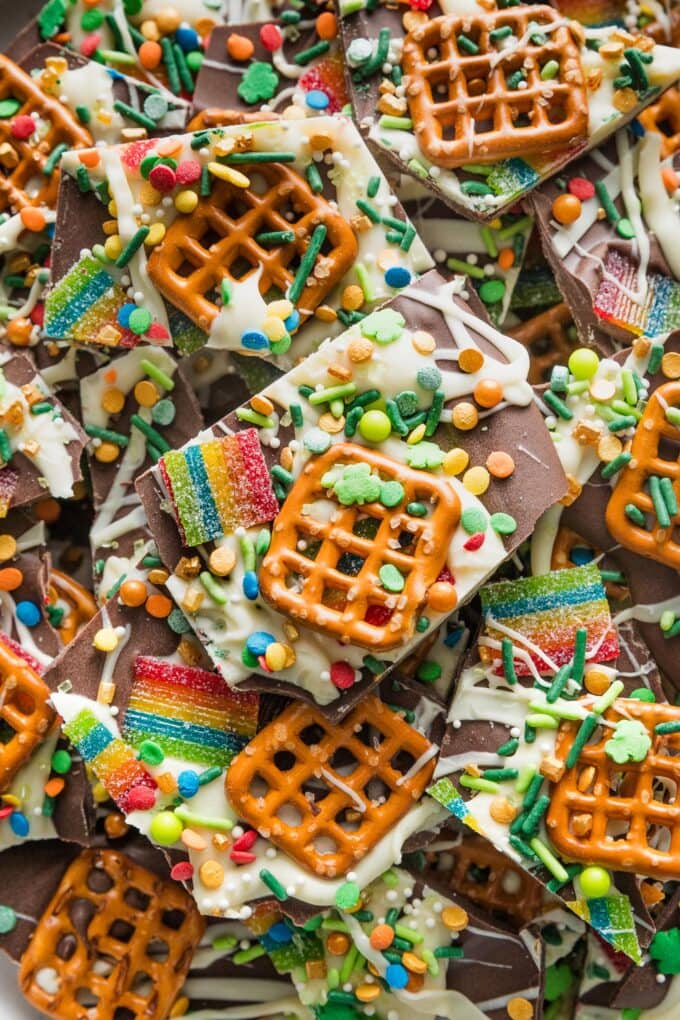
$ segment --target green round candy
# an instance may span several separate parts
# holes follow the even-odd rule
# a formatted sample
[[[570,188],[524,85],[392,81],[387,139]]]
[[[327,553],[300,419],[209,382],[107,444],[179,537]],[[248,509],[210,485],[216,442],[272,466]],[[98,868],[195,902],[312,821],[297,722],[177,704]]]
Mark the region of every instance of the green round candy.
[[[159,162],[159,158],[155,153],[151,153],[143,158],[139,167],[140,172],[143,178],[148,179],[150,173],[154,166]]]
[[[442,666],[433,660],[427,660],[421,663],[417,670],[417,677],[421,682],[432,683],[436,681],[442,674]]]
[[[570,356],[568,360],[568,367],[573,376],[578,380],[586,380],[592,378],[597,371],[600,361],[598,354],[593,350],[586,348],[577,348]]]
[[[416,625],[416,631],[419,633],[424,633],[429,628],[430,622],[426,616],[422,616],[417,619]]]
[[[192,72],[198,72],[203,64],[204,58],[204,54],[197,50],[195,50],[187,54],[185,58],[187,65]]]
[[[259,665],[259,660],[250,652],[246,646],[244,646],[241,652],[241,660],[244,666],[250,669],[256,669]]]
[[[647,688],[642,688],[634,689],[627,697],[632,699],[650,703],[654,703],[656,700],[654,693]]]
[[[17,100],[11,97],[0,101],[0,119],[6,119],[15,115],[21,108],[21,103]]]
[[[10,906],[0,905],[0,934],[7,934],[15,929],[17,922],[17,917],[15,912]]]
[[[150,835],[153,841],[163,846],[172,846],[180,839],[183,829],[183,824],[179,818],[171,811],[161,811],[152,817],[150,825]]]
[[[390,592],[397,593],[403,590],[405,583],[404,577],[398,569],[392,564],[383,564],[379,571],[379,578],[381,583],[386,590]]]
[[[84,12],[81,18],[80,25],[82,30],[86,32],[94,31],[102,25],[104,18],[103,13],[97,7]]]
[[[495,304],[503,299],[506,289],[506,285],[504,281],[495,279],[490,279],[482,283],[479,289],[479,295],[484,304],[489,305]]]
[[[383,506],[390,508],[397,506],[403,499],[405,494],[404,489],[400,482],[394,480],[382,483],[380,491],[380,501]]]
[[[460,522],[464,530],[469,534],[476,534],[485,531],[487,526],[487,517],[485,512],[481,508],[469,507],[462,512]]]
[[[359,886],[353,882],[344,882],[335,893],[335,904],[338,909],[343,910],[350,910],[356,907],[360,901],[361,891]]]
[[[155,741],[146,739],[141,742],[138,749],[138,756],[140,760],[152,766],[160,765],[163,761],[165,756],[163,750]]]
[[[130,16],[134,16],[140,13],[143,5],[143,0],[123,0],[123,4],[126,15]]]
[[[415,517],[423,517],[427,516],[427,506],[423,503],[419,501],[415,501],[408,504],[406,509],[408,514]]]
[[[369,442],[378,443],[382,442],[390,436],[392,430],[392,426],[388,416],[385,412],[376,409],[365,412],[360,419],[358,427],[359,431],[363,438]]]
[[[628,218],[623,217],[616,223],[616,231],[619,236],[625,239],[633,239],[635,236],[635,230],[632,224]]]
[[[315,427],[308,430],[303,437],[303,444],[305,448],[312,453],[317,454],[322,454],[328,450],[331,444],[331,435],[320,428]]]
[[[148,117],[157,122],[161,120],[168,112],[169,106],[167,99],[161,93],[151,93],[144,99],[143,110]]]
[[[586,898],[599,898],[607,895],[611,887],[611,879],[608,871],[602,867],[596,866],[588,866],[582,870],[579,876],[579,882],[581,890]]]
[[[416,377],[418,384],[424,389],[430,391],[434,391],[438,389],[442,380],[442,376],[440,370],[435,366],[419,369]]]
[[[517,528],[517,523],[512,515],[502,512],[498,512],[491,515],[490,520],[491,527],[497,534],[506,535],[513,534]]]
[[[152,421],[156,424],[163,426],[169,425],[174,421],[176,414],[176,409],[174,403],[168,398],[162,398],[152,407],[151,412]]]
[[[270,349],[272,354],[277,355],[285,354],[291,348],[292,339],[288,333],[284,337],[279,340],[270,342]]]
[[[191,628],[186,618],[181,610],[177,607],[174,607],[166,619],[166,622],[172,631],[177,634],[184,634],[189,632]]]
[[[137,335],[141,335],[145,334],[151,325],[152,321],[152,317],[149,311],[143,308],[136,308],[130,315],[128,324],[129,330]]]
[[[52,755],[51,766],[53,771],[60,775],[64,775],[68,773],[72,766],[72,759],[70,753],[64,749],[59,749]]]

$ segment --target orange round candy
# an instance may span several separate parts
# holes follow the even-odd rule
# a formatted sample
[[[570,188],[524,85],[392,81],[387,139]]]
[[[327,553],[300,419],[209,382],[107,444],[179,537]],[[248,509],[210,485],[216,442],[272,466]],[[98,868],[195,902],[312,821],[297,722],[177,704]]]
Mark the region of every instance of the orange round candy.
[[[142,67],[148,70],[154,70],[159,66],[162,60],[162,48],[158,42],[151,40],[147,40],[139,46],[138,55]]]
[[[22,223],[27,230],[34,232],[38,232],[44,229],[46,222],[45,214],[39,209],[30,206],[26,206],[20,212],[20,216]]]
[[[450,583],[443,581],[439,581],[431,585],[428,591],[427,597],[427,601],[429,609],[434,612],[452,612],[455,608],[457,604],[457,593],[455,587]]]
[[[155,594],[148,597],[145,604],[145,608],[148,614],[153,617],[159,619],[165,619],[170,613],[172,609],[172,601],[167,597],[160,594]]]
[[[369,940],[372,947],[379,951],[389,948],[393,941],[394,937],[394,930],[390,925],[384,924],[378,924],[371,932]]]
[[[30,319],[19,317],[9,321],[7,328],[7,338],[14,346],[27,346],[30,342],[33,325]]]
[[[580,217],[582,210],[582,204],[580,199],[576,196],[569,193],[560,194],[553,202],[552,207],[552,213],[557,222],[566,225],[573,223]]]
[[[476,384],[473,394],[475,401],[482,407],[487,408],[491,408],[500,403],[503,397],[503,390],[502,386],[498,381],[491,379],[482,379]]]
[[[0,590],[8,592],[14,591],[20,587],[24,580],[22,571],[14,567],[8,567],[0,570]]]
[[[333,932],[326,938],[326,947],[329,953],[333,955],[340,956],[345,955],[348,951],[350,947],[350,941],[348,936],[341,932]]]
[[[57,500],[52,498],[45,498],[34,505],[34,513],[37,518],[42,521],[49,524],[57,521],[61,512],[61,507]]]
[[[515,256],[512,248],[500,249],[497,260],[500,270],[507,271],[514,266]]]
[[[115,444],[109,442],[103,441],[95,448],[94,457],[98,462],[107,464],[115,462],[120,455],[121,451],[120,447]]]
[[[130,607],[138,607],[144,604],[147,598],[147,591],[146,584],[140,580],[129,580],[122,583],[119,592],[119,597],[123,605]]]
[[[337,34],[337,18],[332,12],[324,12],[318,16],[315,23],[316,31],[320,39],[325,40],[332,40]]]
[[[486,464],[486,468],[493,477],[503,479],[511,476],[515,469],[515,462],[511,455],[503,451],[494,451],[487,457]]]
[[[148,408],[153,407],[159,399],[160,394],[153,382],[145,379],[137,383],[134,388],[134,395],[140,406]]]
[[[227,37],[226,48],[228,53],[231,58],[238,61],[245,61],[250,59],[254,52],[254,44],[250,39],[237,33],[232,33]]]

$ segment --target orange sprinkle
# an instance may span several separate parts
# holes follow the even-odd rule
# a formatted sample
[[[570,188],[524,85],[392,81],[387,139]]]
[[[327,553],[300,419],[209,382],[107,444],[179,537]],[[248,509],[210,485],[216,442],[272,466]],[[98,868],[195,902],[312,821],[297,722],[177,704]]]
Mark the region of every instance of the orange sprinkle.
[[[471,347],[460,351],[458,359],[458,366],[461,371],[472,374],[478,372],[482,367],[484,363],[484,355],[477,348]]]
[[[158,42],[151,40],[146,40],[140,47],[138,51],[139,60],[143,68],[148,70],[152,70],[158,67],[162,60],[162,48]]]
[[[61,507],[57,500],[52,498],[47,498],[36,503],[34,507],[34,514],[40,520],[46,523],[53,523],[57,521],[61,512]]]
[[[672,193],[680,187],[680,176],[670,166],[664,168],[661,172],[663,183],[669,193]]]
[[[515,256],[512,248],[506,248],[500,250],[498,255],[497,262],[500,269],[506,271],[513,267],[515,260]]]
[[[10,592],[15,590],[20,587],[24,579],[22,571],[14,567],[8,567],[0,570],[0,590]]]
[[[148,408],[153,407],[157,402],[160,396],[158,390],[152,381],[144,379],[137,383],[134,388],[134,395],[140,406]]]
[[[156,153],[160,156],[165,157],[169,157],[174,156],[180,153],[182,149],[182,142],[175,137],[169,137],[158,142],[155,148]]]
[[[486,468],[493,477],[504,479],[512,475],[515,469],[515,463],[511,455],[503,451],[493,451],[488,457],[486,461]]]
[[[502,401],[503,393],[502,385],[497,381],[493,379],[482,379],[476,384],[473,394],[475,401],[481,406],[485,408],[492,408]]]
[[[30,342],[33,325],[30,319],[19,317],[10,321],[7,326],[7,338],[14,346],[27,346]]]
[[[64,788],[65,782],[62,777],[54,777],[47,782],[44,787],[44,792],[46,796],[53,798],[58,796]]]
[[[393,941],[394,937],[394,930],[390,925],[384,924],[379,924],[371,932],[369,940],[372,947],[379,951],[389,948]]]
[[[125,606],[133,608],[138,607],[144,604],[147,598],[147,591],[146,584],[141,580],[130,580],[123,582],[119,590],[119,596],[120,600]]]
[[[316,31],[321,40],[332,40],[337,34],[337,18],[332,12],[323,12],[317,18],[315,24]]]
[[[254,45],[252,41],[246,37],[237,33],[231,33],[228,37],[226,43],[227,52],[232,59],[243,62],[250,59],[254,52]]]
[[[95,168],[100,163],[100,154],[98,150],[94,149],[87,149],[78,153],[79,161],[88,168]]]
[[[44,229],[46,222],[44,213],[39,209],[29,206],[20,210],[20,218],[25,228],[32,232],[38,232]]]
[[[166,619],[172,610],[172,601],[167,597],[160,594],[153,594],[148,597],[145,604],[145,608],[148,614],[153,617],[159,619]]]
[[[104,379],[107,383],[112,384],[117,380],[117,371],[114,367],[104,373]]]

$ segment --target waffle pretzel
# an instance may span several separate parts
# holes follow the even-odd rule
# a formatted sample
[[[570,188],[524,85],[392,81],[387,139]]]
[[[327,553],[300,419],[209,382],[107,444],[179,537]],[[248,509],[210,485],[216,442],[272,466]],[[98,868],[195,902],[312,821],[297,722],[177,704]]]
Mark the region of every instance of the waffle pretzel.
[[[333,877],[343,875],[387,835],[425,790],[434,770],[434,757],[425,757],[434,745],[374,696],[365,697],[341,722],[332,724],[315,708],[296,701],[259,733],[232,762],[226,775],[226,790],[229,801],[242,818],[299,863],[318,875]]]
[[[522,344],[530,353],[530,367],[528,381],[533,385],[540,385],[548,381],[553,367],[557,364],[566,364],[570,355],[579,342],[576,333],[572,337],[570,328],[574,325],[570,310],[566,303],[561,303],[523,322],[507,332]]]
[[[51,173],[45,175],[44,170],[49,154],[58,146],[64,144],[70,149],[92,146],[92,137],[60,102],[44,93],[35,81],[11,60],[0,53],[0,101],[15,99],[22,105],[12,117],[0,119],[0,212],[17,211],[28,205],[46,205],[52,208],[56,202],[59,174],[57,168]],[[40,141],[36,144],[32,139],[22,140],[13,137],[11,129],[14,116],[33,115],[43,126]]]
[[[15,651],[0,638],[0,725],[4,731],[0,743],[0,793],[6,791],[19,770],[31,757],[36,748],[42,744],[57,717],[47,702],[51,692],[37,672]]]
[[[456,601],[455,588],[437,580],[447,561],[449,547],[460,516],[460,500],[446,480],[410,468],[377,451],[350,443],[336,443],[323,455],[310,460],[288,494],[273,527],[272,542],[262,562],[259,577],[261,594],[279,611],[346,644],[352,643],[382,652],[409,641],[421,611],[428,598],[435,611],[453,611]],[[404,498],[397,506],[388,508],[378,503],[339,507],[332,520],[316,520],[305,510],[316,499],[332,499],[332,491],[321,484],[322,477],[334,467],[366,464],[385,481],[398,481],[404,487]],[[378,573],[384,564],[395,565],[406,581],[398,597],[383,588]],[[423,502],[431,509],[426,517],[415,517],[406,510],[410,502]],[[362,532],[362,524],[371,519],[376,533]],[[400,545],[392,549],[395,538]]]
[[[680,710],[672,705],[643,702],[633,699],[618,699],[604,717],[610,724],[625,719],[641,720],[653,744],[643,761],[618,764],[607,755],[604,748],[612,733],[609,727],[601,727],[581,751],[575,766],[566,770],[563,776],[553,787],[546,822],[551,842],[565,857],[664,881],[680,877],[680,732],[658,735],[653,731],[658,724],[680,721]],[[556,738],[556,757],[566,760],[579,727],[579,722],[562,722]]]
[[[295,269],[316,227],[323,223],[328,230],[318,261],[323,260],[324,272],[317,276],[311,271],[300,301],[300,314],[310,315],[351,267],[357,254],[357,241],[350,226],[321,195],[314,194],[305,180],[284,164],[262,163],[240,167],[252,183],[245,189],[220,179],[214,182],[209,196],[201,199],[192,214],[178,217],[169,228],[162,243],[154,249],[148,264],[149,275],[163,296],[182,311],[200,328],[207,331],[220,310],[215,301],[222,280],[237,283],[261,267],[259,287],[262,296],[275,289],[284,294],[294,279]],[[262,246],[256,239],[257,234],[281,230],[294,231],[295,242]]]
[[[680,539],[678,533],[679,513],[669,514],[670,526],[663,527],[659,522],[652,497],[649,491],[650,479],[669,479],[677,502],[680,498],[680,429],[666,419],[666,409],[680,406],[680,381],[672,381],[659,386],[651,395],[632,441],[630,463],[623,468],[608,503],[605,518],[608,529],[614,539],[627,549],[665,564],[675,569],[680,569]],[[636,524],[625,511],[631,505],[646,516],[646,528]],[[664,458],[665,447],[673,454],[674,460]]]
[[[660,134],[662,139],[661,148],[661,159],[666,159],[680,150],[680,88],[672,87],[661,95],[656,102],[645,109],[637,116],[645,131]]]
[[[571,147],[586,141],[588,128],[588,105],[579,50],[562,18],[548,6],[521,6],[485,14],[442,15],[410,30],[403,43],[402,62],[409,110],[420,149],[431,162],[451,169],[472,162],[497,162],[507,158]],[[491,31],[507,27],[512,29],[511,43],[499,48],[490,37]],[[559,77],[546,82],[540,79],[541,68],[554,59],[560,64]],[[523,70],[527,87],[513,88],[513,75]],[[457,41],[463,37],[477,49],[472,55]],[[537,26],[534,37],[545,41],[534,42],[530,34],[533,23]]]
[[[553,546],[551,561],[551,571],[572,568],[578,565],[572,558],[572,552],[576,547],[587,548],[593,548],[583,537],[567,526],[561,525],[558,530]],[[611,581],[606,581],[604,585],[608,597],[617,600],[621,600],[627,597],[629,593],[628,586]],[[600,550],[592,549],[593,557],[596,558],[600,556]]]
[[[166,881],[114,850],[86,850],[70,865],[52,899],[39,922],[20,964],[19,981],[25,998],[43,1012],[60,1020],[83,1020],[87,1017],[113,1018],[132,1017],[147,1020],[165,1020],[179,992],[205,927],[192,898],[177,883]]]
[[[260,111],[253,112],[230,110],[226,110],[219,107],[211,107],[197,112],[187,126],[187,132],[193,132],[225,126],[231,126],[235,124],[262,123],[260,122],[280,120],[279,115],[273,111],[265,113]]]
[[[68,611],[64,615],[58,628],[61,638],[65,645],[69,644],[77,634],[93,617],[97,611],[97,606],[93,596],[86,588],[58,569],[52,568],[50,575],[50,581],[49,592],[50,602],[54,604],[60,599],[68,605]]]

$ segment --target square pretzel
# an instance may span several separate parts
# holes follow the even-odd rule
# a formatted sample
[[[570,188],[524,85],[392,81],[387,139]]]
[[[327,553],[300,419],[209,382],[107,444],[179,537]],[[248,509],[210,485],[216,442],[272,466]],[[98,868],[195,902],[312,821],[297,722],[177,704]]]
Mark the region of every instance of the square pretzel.
[[[42,744],[57,716],[47,703],[51,692],[40,676],[27,661],[0,638],[0,793],[6,791],[19,770],[29,761],[37,747]]]
[[[606,524],[613,538],[626,548],[643,556],[649,557],[675,569],[680,569],[680,514],[676,511],[680,499],[680,429],[666,418],[666,409],[680,406],[680,381],[672,381],[662,385],[651,395],[641,419],[638,423],[630,450],[632,459],[622,470],[606,508]],[[659,521],[650,487],[662,484],[660,479],[667,479],[675,497],[676,513],[669,513],[670,525],[664,525]],[[645,528],[630,518],[630,506],[645,515]],[[668,456],[669,452],[675,457],[671,460]]]
[[[664,881],[680,878],[680,732],[660,734],[654,732],[658,724],[680,722],[680,709],[669,705],[644,702],[632,699],[618,699],[604,717],[609,724],[630,718],[642,722],[653,744],[643,761],[619,764],[606,754],[605,745],[613,732],[608,726],[601,726],[580,753],[576,762],[553,787],[546,822],[551,842],[564,857]],[[579,729],[578,722],[563,722],[557,735],[556,756],[565,761]]]
[[[204,923],[191,897],[177,883],[164,880],[121,853],[111,850],[86,850],[68,867],[51,901],[37,925],[20,965],[19,982],[26,999],[47,1015],[64,1020],[81,1020],[88,1015],[115,1020],[118,1016],[152,1020],[166,1020],[183,983],[204,930]]]
[[[228,799],[240,816],[300,864],[319,875],[333,877],[344,874],[373,848],[411,808],[427,787],[434,769],[434,745],[374,696],[367,697],[339,723],[331,723],[316,708],[298,702],[291,705],[256,736],[231,764],[225,780]]]
[[[58,145],[65,145],[68,149],[92,146],[92,137],[61,103],[44,93],[33,79],[4,55],[0,54],[0,101],[13,99],[22,104],[12,117],[0,119],[0,212],[17,211],[28,205],[44,205],[55,207],[59,175],[56,170],[49,175],[44,172],[49,155]],[[12,133],[12,121],[19,115],[32,115],[42,126],[40,141],[36,144],[31,138],[26,140],[16,139]]]
[[[472,162],[497,162],[516,155],[544,154],[556,149],[577,146],[588,137],[588,104],[579,50],[564,20],[548,6],[523,6],[486,14],[442,15],[410,30],[403,43],[402,61],[408,106],[420,148],[431,163],[451,169]],[[558,76],[548,81],[541,80],[541,68],[555,60],[559,66]],[[503,42],[496,42],[492,33],[509,28],[512,34]],[[524,88],[513,87],[520,73],[524,75]]]
[[[284,295],[292,281],[312,235],[319,225],[326,226],[326,237],[318,259],[323,260],[324,273],[310,273],[300,301],[301,314],[310,315],[353,264],[358,250],[356,238],[350,226],[321,195],[315,194],[303,178],[284,164],[261,163],[241,167],[250,180],[249,187],[241,188],[221,179],[214,180],[210,196],[201,199],[190,216],[179,216],[168,229],[162,243],[154,249],[148,264],[149,275],[161,294],[206,332],[221,310],[216,301],[222,281],[238,283],[261,268],[259,287],[262,296],[274,288]],[[295,241],[271,244],[258,241],[258,235],[281,231],[294,232]]]
[[[680,151],[680,88],[674,86],[662,94],[657,101],[646,108],[639,114],[638,118],[645,131],[659,134],[662,138],[661,149],[661,158],[665,159]]]
[[[460,517],[460,500],[447,481],[410,468],[377,451],[350,443],[337,443],[324,454],[310,461],[291,489],[274,524],[271,543],[260,568],[260,589],[264,597],[279,611],[346,644],[352,643],[378,651],[394,648],[410,639],[429,591],[446,565],[450,544]],[[386,507],[379,503],[344,506],[338,501],[336,513],[318,520],[309,511],[315,500],[332,500],[332,490],[322,485],[322,478],[336,466],[367,465],[385,481],[397,481],[403,486],[404,496],[397,506]],[[378,572],[386,564],[396,567],[406,580],[398,596],[384,589]],[[412,515],[407,507],[415,501],[429,508],[425,517]]]

